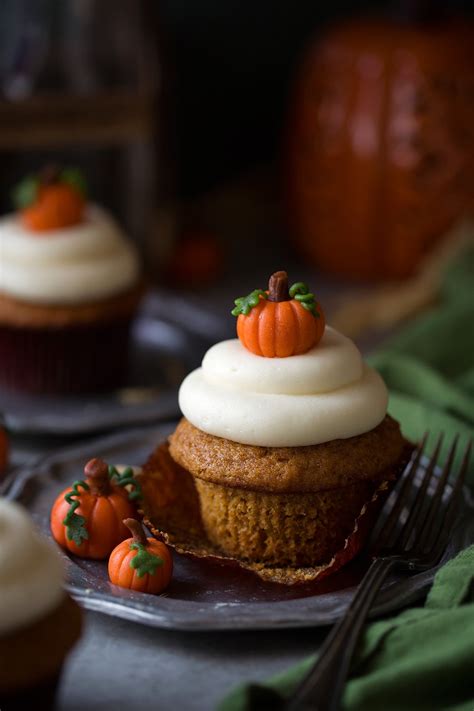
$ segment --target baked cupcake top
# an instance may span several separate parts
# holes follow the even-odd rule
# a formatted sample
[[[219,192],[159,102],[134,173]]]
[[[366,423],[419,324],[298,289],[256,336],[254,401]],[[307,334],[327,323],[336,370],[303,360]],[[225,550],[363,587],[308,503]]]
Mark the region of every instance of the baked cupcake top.
[[[305,285],[298,283],[299,292],[279,287],[283,296],[294,294],[311,297],[304,301],[288,298],[273,302],[267,314],[266,305],[272,294],[272,287],[266,292],[252,292],[256,298],[244,297],[236,301],[239,321],[237,327],[240,338],[218,343],[207,352],[200,368],[190,373],[182,383],[179,394],[180,407],[185,417],[197,428],[207,433],[239,443],[264,447],[293,447],[313,445],[352,437],[368,432],[380,424],[386,415],[388,395],[385,385],[378,373],[366,365],[354,343],[334,329],[325,326],[323,311]],[[315,327],[299,312],[298,305],[315,323]],[[270,355],[257,355],[258,350]]]
[[[140,268],[138,254],[117,223],[104,209],[87,202],[81,177],[76,171],[64,170],[41,177],[29,177],[16,189],[18,211],[0,218],[0,291],[10,296],[30,303],[45,304],[75,305],[108,298],[127,290],[139,280]]]
[[[21,506],[0,497],[0,635],[10,633],[31,623],[53,611],[63,598],[63,574],[60,559],[52,546],[36,534],[31,519]]]

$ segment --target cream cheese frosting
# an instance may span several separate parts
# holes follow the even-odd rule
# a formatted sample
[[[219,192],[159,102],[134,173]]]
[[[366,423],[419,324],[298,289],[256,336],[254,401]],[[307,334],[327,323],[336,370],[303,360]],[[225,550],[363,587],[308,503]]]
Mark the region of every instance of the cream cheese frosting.
[[[265,358],[252,354],[236,339],[218,343],[207,352],[200,368],[189,374],[182,383],[179,394],[179,403],[184,416],[195,426],[204,432],[244,444],[272,447],[315,445],[337,439],[344,439],[362,434],[376,427],[385,418],[389,394],[379,374],[366,365],[354,343],[331,327],[327,327],[319,344],[305,354],[284,358]]]
[[[32,303],[65,305],[85,303],[113,296],[130,287],[138,280],[140,268],[138,255],[134,247],[126,238],[116,221],[103,209],[95,205],[90,205],[86,208],[84,220],[80,224],[35,234],[24,227],[17,213],[0,218],[0,292]]]
[[[59,556],[53,547],[35,533],[32,521],[24,509],[15,503],[0,497],[0,635],[9,633],[34,622],[54,610],[60,603],[64,595],[62,586],[63,580],[63,573]]]

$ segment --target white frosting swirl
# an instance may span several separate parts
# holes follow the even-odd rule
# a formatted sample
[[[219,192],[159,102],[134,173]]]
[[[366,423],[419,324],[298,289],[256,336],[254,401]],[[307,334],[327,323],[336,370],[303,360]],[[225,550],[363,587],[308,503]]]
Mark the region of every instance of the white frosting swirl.
[[[116,221],[104,210],[91,204],[86,209],[84,221],[79,224],[54,230],[34,233],[23,226],[17,213],[0,218],[0,291],[19,299],[40,304],[78,304],[109,297],[127,289],[137,281],[140,269],[138,256],[134,247],[126,238]]]
[[[206,354],[201,367],[188,375],[181,385],[179,396],[180,407],[184,415],[191,423],[202,431],[240,443],[259,446],[277,447],[313,445],[337,439],[343,439],[362,434],[376,427],[385,418],[389,394],[382,379],[375,371],[364,364],[357,348],[351,341],[330,327],[326,327],[323,337],[318,345],[305,354],[284,358],[264,358],[251,353],[236,339],[215,344]]]
[[[37,620],[46,615],[59,605],[64,594],[62,587],[63,579],[62,567],[58,554],[52,546],[36,534],[31,520],[24,509],[17,504],[0,497],[0,635],[9,633]]]

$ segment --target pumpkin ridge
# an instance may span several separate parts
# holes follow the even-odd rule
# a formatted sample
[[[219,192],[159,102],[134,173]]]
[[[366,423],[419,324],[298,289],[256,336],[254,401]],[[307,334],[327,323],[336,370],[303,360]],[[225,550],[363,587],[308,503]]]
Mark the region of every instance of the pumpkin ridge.
[[[123,574],[126,578],[131,569],[130,566],[131,554],[130,550],[124,557],[121,562],[118,571],[117,578],[120,582]],[[126,539],[124,543],[129,543],[131,539]]]
[[[96,497],[91,503],[90,509],[88,514],[86,517],[87,522],[87,526],[89,533],[89,539],[87,539],[86,543],[92,543],[95,547],[96,543],[96,537],[92,535],[97,526],[100,531],[101,527],[101,523],[99,519],[102,507],[98,505],[104,497]]]
[[[299,304],[292,300],[290,303],[295,322],[295,326],[297,334],[297,342],[296,346],[293,350],[293,353],[301,353],[304,348],[304,331],[303,324],[301,318],[301,313]]]
[[[272,350],[274,357],[278,357],[279,355],[277,348],[279,337],[280,320],[282,315],[281,302],[276,301],[278,302],[274,302],[274,312],[273,317],[275,326],[272,330]]]
[[[287,314],[287,318],[291,318],[292,322],[292,330],[296,336],[296,345],[294,346],[288,356],[294,355],[298,351],[301,339],[300,329],[298,320],[295,314],[294,305],[293,299],[288,302]]]
[[[112,517],[114,529],[113,532],[113,539],[118,541],[120,534],[120,523],[122,518],[120,510],[117,508],[116,503],[118,504],[117,497],[117,492],[114,492],[109,495],[108,500],[109,505],[112,510]]]
[[[126,490],[121,491],[116,491],[109,497],[109,501],[114,513],[115,533],[114,540],[124,539],[128,537],[128,532],[122,521],[130,514],[128,498],[125,498]],[[126,535],[122,536],[123,532]]]
[[[258,354],[264,357],[268,357],[268,355],[265,351],[264,346],[264,338],[263,334],[265,330],[266,326],[266,314],[269,311],[262,309],[258,315],[258,318],[256,332],[256,337],[257,345],[259,353]],[[267,306],[267,310],[271,307]]]

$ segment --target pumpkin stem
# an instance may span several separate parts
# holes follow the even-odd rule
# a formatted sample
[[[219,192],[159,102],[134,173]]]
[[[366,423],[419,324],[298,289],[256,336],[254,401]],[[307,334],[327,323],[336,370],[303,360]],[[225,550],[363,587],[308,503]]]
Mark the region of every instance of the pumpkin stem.
[[[91,488],[91,493],[98,496],[105,496],[109,494],[111,490],[108,467],[107,463],[103,460],[99,458],[93,458],[87,462],[84,468],[84,473]]]
[[[268,300],[274,302],[281,302],[290,300],[288,288],[288,274],[284,271],[277,271],[270,276],[268,290]]]
[[[128,518],[123,520],[123,524],[129,529],[133,536],[134,542],[142,545],[146,547],[147,545],[147,538],[144,531],[142,524],[138,521],[132,518]]]
[[[41,185],[45,186],[57,183],[60,178],[61,169],[57,164],[51,163],[45,166],[39,171],[38,176]]]

